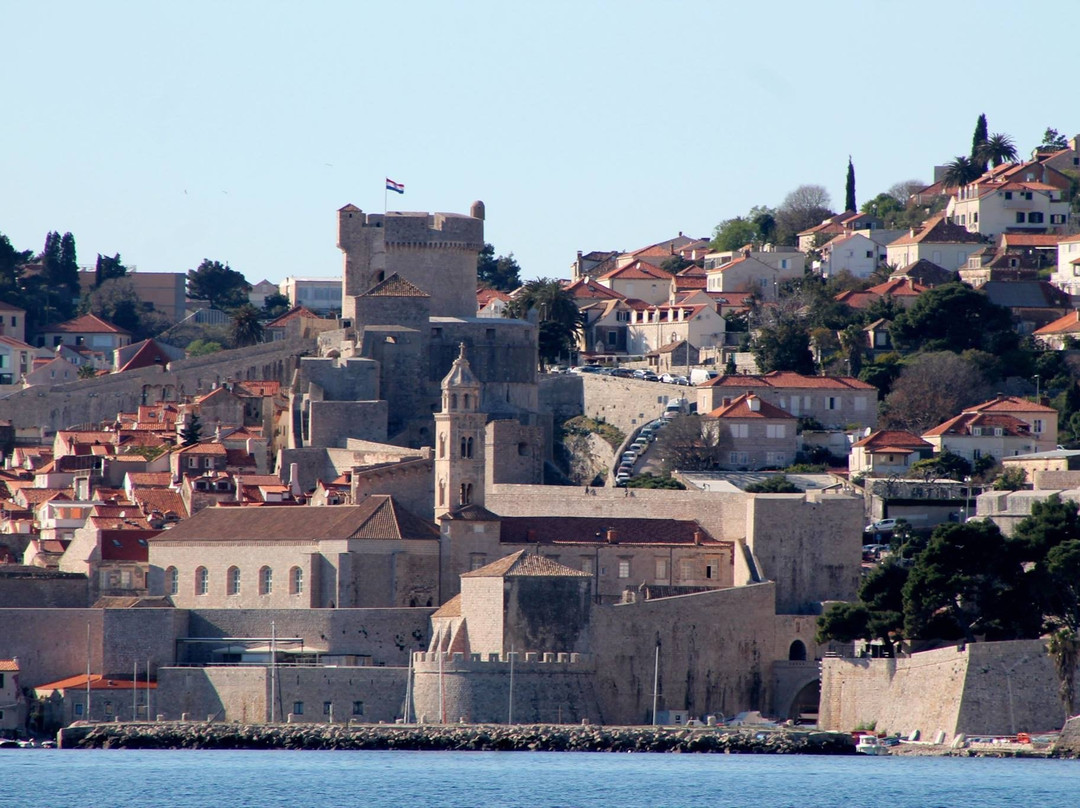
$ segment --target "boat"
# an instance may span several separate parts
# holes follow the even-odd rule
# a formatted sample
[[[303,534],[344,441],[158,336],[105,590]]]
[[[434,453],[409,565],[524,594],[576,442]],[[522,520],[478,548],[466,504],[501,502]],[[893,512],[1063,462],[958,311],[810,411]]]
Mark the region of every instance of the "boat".
[[[856,748],[857,753],[869,755],[889,755],[889,750],[880,740],[877,736],[865,734],[859,736]]]

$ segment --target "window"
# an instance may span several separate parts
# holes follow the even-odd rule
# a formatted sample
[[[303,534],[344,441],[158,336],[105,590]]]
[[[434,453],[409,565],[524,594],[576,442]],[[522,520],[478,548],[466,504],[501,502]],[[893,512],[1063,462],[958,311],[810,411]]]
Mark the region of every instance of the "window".
[[[303,593],[303,572],[301,568],[293,566],[290,571],[290,594],[296,595]]]
[[[3,689],[5,685],[5,675],[4,673],[0,673],[0,689]]]
[[[357,716],[362,716],[364,713],[364,701],[352,701],[352,715]]]
[[[749,462],[749,452],[730,452],[729,457],[729,462],[732,464],[739,464],[744,465]]]
[[[840,399],[836,397],[826,397],[825,401],[827,410],[836,410],[840,408]]]
[[[857,411],[865,411],[867,407],[867,399],[864,397],[857,397],[854,401],[854,409]]]
[[[195,576],[195,595],[204,595],[208,594],[208,570],[204,567],[200,567],[196,569]]]
[[[1034,419],[1032,424],[1033,432],[1037,433],[1041,433],[1043,430],[1043,423],[1042,419]]]
[[[1067,215],[1063,214],[1051,214],[1050,219],[1051,224],[1065,224],[1067,219]]]
[[[770,466],[783,466],[787,463],[786,453],[782,452],[766,452],[766,464]]]
[[[1004,198],[1007,200],[1011,200],[1013,197],[1013,192],[1011,191],[1008,191],[1004,192]]]
[[[304,711],[304,703],[301,701],[296,701],[293,704],[292,714],[297,715],[303,715]]]
[[[238,567],[233,566],[228,569],[226,578],[227,580],[227,595],[238,595],[240,591],[240,571]]]
[[[333,707],[332,701],[323,701],[323,715],[330,716],[332,715]]]
[[[269,566],[265,566],[260,569],[259,576],[259,595],[268,595],[272,593],[272,570]]]
[[[686,581],[691,580],[695,578],[694,562],[691,560],[685,559],[681,561],[680,570],[681,580]]]
[[[716,566],[715,562],[708,562],[705,567],[705,578],[711,580],[716,578]]]
[[[981,458],[983,452],[979,449],[974,449],[973,452],[973,460],[977,460]]]
[[[1016,223],[1025,223],[1025,213],[1019,210],[1016,214]]]
[[[730,427],[731,434],[733,438],[745,438],[749,437],[749,426],[746,424],[731,424]]]
[[[189,468],[198,468],[198,458],[194,457],[188,457],[188,464]]]
[[[74,706],[74,714],[76,717],[80,717],[84,715],[84,704],[80,703],[76,703]]]
[[[591,575],[595,573],[594,558],[590,556],[582,556],[581,563],[581,571]]]
[[[470,563],[469,570],[471,571],[479,569],[486,565],[486,554],[480,553],[470,553]]]
[[[994,435],[998,437],[1000,437],[1003,435],[1003,431],[1001,427],[996,427],[994,430]]]
[[[864,256],[868,259],[872,259],[873,257],[873,251],[871,250],[867,250]]]
[[[786,425],[782,424],[768,424],[766,427],[766,437],[770,439],[783,439],[786,435]]]
[[[1037,211],[1033,211],[1028,214],[1028,223],[1044,223],[1044,213]]]
[[[166,586],[167,590],[170,595],[178,595],[178,569],[175,567],[168,567],[165,574],[166,580]]]
[[[618,578],[630,578],[630,561],[626,559],[618,561]]]
[[[657,579],[664,580],[668,578],[668,559],[664,558],[657,558],[655,561],[655,576]]]

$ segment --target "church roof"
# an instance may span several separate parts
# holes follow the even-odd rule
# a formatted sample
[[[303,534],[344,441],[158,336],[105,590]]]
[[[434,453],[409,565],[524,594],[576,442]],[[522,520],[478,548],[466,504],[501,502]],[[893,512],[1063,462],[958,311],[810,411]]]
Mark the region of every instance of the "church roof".
[[[588,573],[573,569],[544,556],[537,555],[526,550],[521,550],[476,570],[464,573],[460,577],[464,578],[481,577],[571,577],[588,578],[592,576]]]
[[[430,297],[429,294],[398,274],[394,273],[364,293],[364,297],[377,296],[406,297]]]
[[[459,343],[459,354],[455,359],[449,372],[442,381],[442,387],[479,387],[480,383],[473,372],[465,355],[465,343]]]

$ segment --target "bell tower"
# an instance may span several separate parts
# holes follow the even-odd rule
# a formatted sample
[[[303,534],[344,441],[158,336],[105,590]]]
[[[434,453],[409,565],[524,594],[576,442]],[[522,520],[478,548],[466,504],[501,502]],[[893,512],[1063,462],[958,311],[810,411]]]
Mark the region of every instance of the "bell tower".
[[[466,505],[483,506],[485,478],[485,430],[486,416],[480,409],[481,384],[473,373],[465,356],[465,345],[461,342],[458,356],[454,361],[450,371],[441,383],[441,411],[435,414],[435,520]]]

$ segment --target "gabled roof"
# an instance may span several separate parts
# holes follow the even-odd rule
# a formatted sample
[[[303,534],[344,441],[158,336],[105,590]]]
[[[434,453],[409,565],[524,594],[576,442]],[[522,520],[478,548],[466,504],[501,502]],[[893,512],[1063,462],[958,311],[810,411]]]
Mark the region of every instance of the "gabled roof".
[[[599,280],[669,280],[672,276],[652,264],[639,260],[635,260],[629,264],[612,270],[600,276]]]
[[[773,419],[795,420],[795,416],[761,399],[753,393],[744,393],[727,404],[723,405],[708,413],[709,417],[717,418],[750,419]]]
[[[18,672],[19,668],[17,660],[13,659],[0,659],[0,672]]]
[[[959,436],[973,435],[973,430],[977,427],[981,428],[1002,429],[1004,435],[1019,437],[1030,437],[1030,428],[1027,423],[1011,415],[996,413],[965,412],[923,433],[923,437],[952,435]]]
[[[478,308],[483,308],[497,300],[504,302],[509,302],[511,298],[509,294],[500,290],[488,287],[479,287],[477,290],[477,296]]]
[[[565,287],[565,291],[578,300],[595,298],[604,299],[625,299],[624,295],[606,287],[589,278],[581,278]]]
[[[1003,395],[982,403],[965,409],[965,412],[991,412],[1012,413],[1016,412],[1037,413],[1057,413],[1057,410],[1052,407],[1035,402],[1023,397]]]
[[[542,577],[591,578],[590,574],[563,565],[549,558],[525,550],[521,550],[473,571],[463,573],[460,578],[469,578],[496,577],[500,578],[517,577]]]
[[[369,539],[438,540],[439,534],[432,524],[412,514],[387,495],[372,495],[358,505],[327,506],[206,508],[178,525],[156,536],[151,541],[211,541],[238,542],[279,541],[304,543],[330,539]]]
[[[1047,336],[1055,334],[1065,334],[1080,333],[1080,310],[1075,310],[1033,332],[1033,336]]]
[[[918,261],[905,265],[890,276],[890,280],[906,277],[912,280],[916,284],[926,287],[940,285],[956,279],[958,273],[946,269],[937,264],[926,259],[919,259]]]
[[[902,449],[906,451],[913,451],[932,448],[932,445],[913,433],[901,430],[879,430],[866,437],[854,443],[853,447],[865,448],[871,451],[883,451],[888,448]]]
[[[941,212],[929,218],[918,228],[913,230],[890,243],[888,246],[899,246],[911,244],[932,243],[980,243],[984,240],[979,234],[970,232],[963,226],[947,222],[945,213]]]
[[[45,333],[106,333],[130,335],[128,331],[112,324],[92,314],[87,314],[61,323],[47,325],[41,330]]]
[[[297,305],[287,311],[267,324],[264,328],[276,328],[281,327],[294,320],[302,318],[307,319],[323,319],[317,314],[303,305]]]
[[[379,296],[402,297],[429,298],[429,294],[395,272],[365,292],[363,296]]]
[[[100,540],[101,558],[105,561],[123,561],[144,562],[148,561],[148,539],[160,532],[155,530],[139,529],[115,529],[111,528],[101,530]]]
[[[1010,308],[1058,308],[1070,306],[1070,296],[1047,281],[1024,280],[1022,281],[989,281],[980,288],[992,303]]]
[[[853,377],[831,376],[808,376],[789,371],[773,371],[763,375],[742,375],[738,374],[722,375],[701,384],[700,387],[728,387],[737,388],[769,387],[785,389],[862,390],[875,390],[874,386]]]
[[[157,689],[157,681],[134,680],[130,678],[106,677],[101,674],[90,674],[89,679],[89,686],[91,690],[127,690],[151,688],[149,689]],[[67,690],[65,689],[86,690],[88,675],[83,673],[68,678],[36,686],[34,691]]]

